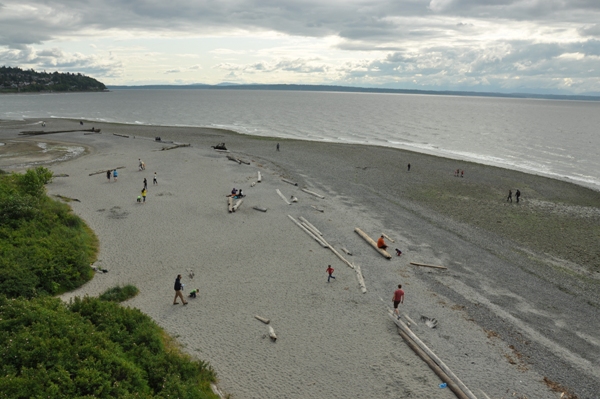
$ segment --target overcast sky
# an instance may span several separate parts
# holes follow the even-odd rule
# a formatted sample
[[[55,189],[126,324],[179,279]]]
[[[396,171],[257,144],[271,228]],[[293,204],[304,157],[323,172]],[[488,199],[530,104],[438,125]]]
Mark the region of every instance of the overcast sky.
[[[38,70],[79,72],[96,78],[107,84],[174,84],[234,82],[239,83],[291,83],[450,90],[557,93],[600,93],[600,0],[252,0],[54,0],[0,0],[0,64]]]

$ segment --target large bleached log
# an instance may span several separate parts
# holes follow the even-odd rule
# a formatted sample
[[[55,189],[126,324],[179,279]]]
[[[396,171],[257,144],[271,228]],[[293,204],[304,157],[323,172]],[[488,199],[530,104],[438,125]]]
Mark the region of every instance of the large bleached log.
[[[290,215],[288,215],[289,218],[304,231],[316,241],[321,245],[326,248],[327,248],[328,245],[319,237],[314,234],[295,219]]]
[[[232,213],[233,211],[233,201],[232,197],[228,197],[228,209],[229,213]]]
[[[411,265],[418,266],[433,268],[442,269],[447,269],[447,267],[443,266],[433,265],[421,263],[414,262],[410,262]]]
[[[307,224],[311,229],[315,231],[318,235],[323,236],[323,234],[313,225],[304,218],[305,217],[300,216],[299,219],[303,222]]]
[[[233,207],[233,211],[235,212],[243,202],[243,199],[239,199],[235,204]]]
[[[291,205],[291,204],[281,192],[279,189],[276,189],[276,191],[281,198],[289,205]]]
[[[301,190],[307,193],[322,199],[326,198],[325,197],[317,193],[310,191],[306,189],[303,189]]]
[[[258,171],[257,183],[258,182],[259,184],[262,180],[262,177],[260,171]]]
[[[267,319],[257,315],[255,315],[255,318],[262,322],[266,324],[269,324],[270,323],[270,319]]]
[[[477,399],[476,397],[462,381],[446,366],[444,362],[421,341],[416,334],[408,328],[405,323],[398,319],[391,309],[387,311],[394,322],[404,334],[410,338],[418,348],[428,356],[448,377],[448,386],[452,389],[450,382],[456,385],[457,389],[463,396],[457,396],[462,399]],[[457,393],[454,389],[453,392]]]
[[[104,175],[107,171],[108,170],[112,171],[111,172],[116,169],[119,170],[119,169],[123,169],[126,167],[124,166],[119,166],[121,167],[113,168],[109,168],[95,172],[89,174],[89,176],[100,174],[104,173]]]
[[[385,237],[383,238],[385,238],[389,241],[393,243],[395,242],[395,241],[384,233],[381,234]]]
[[[354,268],[357,275],[357,279],[362,292],[362,293],[366,293],[367,291],[366,287],[362,273],[360,266],[354,264]]]
[[[296,186],[298,186],[298,184],[287,179],[282,178],[282,182],[283,181],[289,184]]]
[[[302,225],[307,229],[313,233],[317,237],[322,239],[322,237],[320,237],[320,235],[307,224],[303,222],[301,222],[301,226]]]
[[[368,243],[375,249],[383,256],[388,259],[391,259],[391,255],[386,251],[381,248],[378,247],[376,242],[372,239],[365,233],[359,228],[355,228],[355,232],[358,234]]]

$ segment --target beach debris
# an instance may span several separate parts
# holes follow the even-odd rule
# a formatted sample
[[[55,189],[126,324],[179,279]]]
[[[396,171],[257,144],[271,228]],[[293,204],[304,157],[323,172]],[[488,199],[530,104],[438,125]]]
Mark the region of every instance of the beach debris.
[[[277,194],[283,199],[286,204],[291,205],[291,204],[281,192],[279,189],[276,189]]]
[[[258,320],[266,324],[269,324],[270,323],[270,319],[265,318],[257,315],[253,316]]]
[[[170,150],[183,147],[189,147],[192,145],[190,144],[180,144],[169,147],[165,147],[161,148],[161,151],[168,150]]]
[[[290,215],[287,216],[297,225],[316,241],[325,248],[328,247],[328,244],[322,240],[319,236],[312,232],[306,227],[304,226],[294,218]]]
[[[382,233],[380,234],[389,241],[391,241],[393,244],[395,241],[384,233]]]
[[[439,388],[444,389],[442,388],[447,388],[447,383],[441,383],[440,385],[439,383]]]
[[[228,209],[229,213],[230,213],[234,212],[233,207],[233,199],[232,197],[228,197],[227,199],[228,203]]]
[[[243,202],[243,199],[239,199],[235,204],[232,209],[233,209],[233,212],[235,212]]]
[[[283,181],[289,184],[296,186],[298,186],[298,184],[287,179],[283,178],[282,177],[282,181]]]
[[[309,222],[304,217],[300,216],[298,219],[303,222],[307,224],[310,228],[320,236],[323,236],[323,234],[313,225]]]
[[[357,275],[357,279],[361,290],[363,294],[367,292],[366,286],[364,280],[361,269],[359,265],[353,264],[355,271]]]
[[[317,207],[313,205],[311,205],[311,207],[318,211],[323,213],[324,211],[324,210]]]
[[[68,197],[57,194],[54,195],[54,196],[66,202],[76,201],[77,202],[82,202],[79,199]]]
[[[277,335],[276,335],[274,330],[272,326],[269,326],[269,335],[270,339],[274,342],[276,342],[277,338]]]
[[[225,145],[225,143],[220,143],[215,146],[212,146],[210,147],[216,150],[222,150],[226,151],[227,149]]]
[[[319,194],[312,191],[310,191],[306,189],[302,189],[302,191],[317,197],[322,199],[326,198],[325,197]]]
[[[129,135],[120,134],[116,133],[113,133],[113,135],[126,138],[129,138]]]
[[[349,250],[344,247],[340,248],[348,255],[352,256],[352,254]]]
[[[217,386],[216,384],[212,383],[210,385],[211,389],[215,395],[222,399],[225,399],[226,396],[223,393]]]
[[[296,197],[292,195],[291,198],[291,202],[298,202],[298,201],[297,197]]]
[[[421,263],[415,262],[410,262],[411,265],[425,267],[433,268],[442,269],[446,270],[448,268],[444,266],[433,265]]]
[[[438,323],[437,319],[433,318],[431,318],[422,315],[420,318],[421,321],[425,323],[425,325],[432,329],[437,327]]]
[[[107,269],[103,269],[103,268],[92,265],[89,266],[94,270],[94,271],[102,273],[107,273],[110,271]]]
[[[410,348],[427,363],[430,368],[438,375],[459,398],[472,399],[478,399],[469,389],[446,365],[439,357],[424,344],[414,332],[410,330],[404,322],[397,318],[392,309],[388,309],[388,314],[398,328],[398,332]]]
[[[191,269],[186,270],[188,271],[188,277],[191,279],[193,279],[195,275],[194,271]]]
[[[238,159],[230,155],[227,155],[227,159],[228,159],[232,161],[237,162],[239,164],[241,164],[241,161]]]
[[[61,173],[63,174],[54,174],[53,177],[69,177],[69,175],[67,174]]]
[[[106,170],[114,171],[112,170],[117,170],[127,168],[124,166],[118,166],[120,167],[112,168],[108,168],[98,171],[94,172],[89,174],[89,176],[100,174],[104,174],[108,171]]]
[[[267,210],[268,209],[257,206],[253,206],[252,208],[259,211],[263,212],[267,212]]]
[[[403,314],[403,315],[411,324],[415,324],[416,326],[416,324],[407,314]]]
[[[355,228],[355,232],[358,234],[378,252],[387,259],[391,259],[391,255],[386,251],[383,249],[378,247],[376,242],[372,239],[364,232],[359,228]]]
[[[254,187],[256,184],[256,182],[252,182],[251,185],[251,187]]]
[[[262,180],[261,172],[259,171],[258,172],[258,176],[257,181],[259,184]]]
[[[101,130],[92,128],[93,129],[84,129],[68,130],[46,131],[23,131],[18,134],[20,135],[40,135],[58,133],[62,133],[81,132],[85,132],[100,133]]]

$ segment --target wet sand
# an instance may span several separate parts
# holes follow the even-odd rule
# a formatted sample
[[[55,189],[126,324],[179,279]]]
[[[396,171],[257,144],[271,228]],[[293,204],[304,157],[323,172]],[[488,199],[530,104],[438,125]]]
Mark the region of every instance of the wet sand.
[[[543,382],[544,377],[570,389],[581,398],[595,398],[600,388],[600,339],[598,331],[600,264],[600,201],[598,192],[564,182],[508,170],[385,148],[252,137],[214,129],[178,128],[93,123],[103,134],[65,133],[34,137],[27,140],[70,142],[93,149],[90,154],[49,166],[57,174],[69,174],[48,185],[48,192],[82,200],[70,205],[99,235],[101,246],[97,265],[110,270],[64,298],[79,295],[95,295],[116,284],[134,283],[142,292],[127,304],[141,309],[177,338],[189,353],[211,363],[218,373],[220,389],[238,398],[453,397],[449,390],[437,388],[440,381],[404,343],[387,315],[395,285],[402,283],[407,294],[403,312],[416,322],[411,328],[457,374],[476,396],[544,398],[560,397]],[[308,218],[335,248],[345,247],[354,254],[346,258],[362,267],[368,293],[361,294],[354,272],[288,220],[288,214]],[[383,231],[397,241],[390,246],[402,249],[403,256],[385,260],[353,232],[357,226],[375,238]],[[185,307],[171,305],[175,274],[183,273],[186,289],[199,288],[201,295]],[[232,187],[243,188],[247,196],[236,214],[227,213],[225,197]],[[248,161],[251,165],[233,163],[209,147],[224,141],[233,155]],[[0,123],[1,139],[20,139],[18,123]],[[88,176],[93,172],[123,165],[118,182],[108,182],[104,174]],[[254,318],[256,314],[269,318],[279,338],[276,343],[269,343],[267,327]],[[165,152],[154,137],[193,144]],[[146,205],[134,202],[146,176],[150,190]],[[53,119],[45,129],[70,128],[77,122]],[[509,188],[522,191],[520,204],[505,202]],[[412,261],[448,266],[446,271],[411,266]],[[438,319],[438,328],[430,329],[419,321],[422,315]],[[288,206],[275,191],[298,197],[298,202]],[[333,265],[337,279],[328,285],[325,267]],[[326,196],[323,200],[300,191],[305,187]],[[145,160],[147,171],[137,171],[137,158]],[[260,170],[264,182],[251,186]],[[152,174],[157,171],[159,185],[152,187]],[[265,214],[251,208],[255,205],[269,208]],[[281,181],[281,177],[297,182],[298,188]],[[463,178],[452,175],[457,168],[466,172]],[[323,214],[314,210],[311,205],[324,209]],[[195,270],[191,282],[187,270]]]

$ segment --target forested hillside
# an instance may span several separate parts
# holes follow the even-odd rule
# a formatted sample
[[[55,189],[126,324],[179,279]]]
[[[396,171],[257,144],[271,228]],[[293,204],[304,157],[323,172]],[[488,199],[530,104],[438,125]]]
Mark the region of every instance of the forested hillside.
[[[106,90],[106,86],[101,82],[95,79],[81,74],[52,72],[54,73],[41,72],[37,72],[33,70],[23,70],[17,67],[10,67],[2,66],[0,69],[0,93],[39,92],[55,92],[78,91],[101,91]]]

